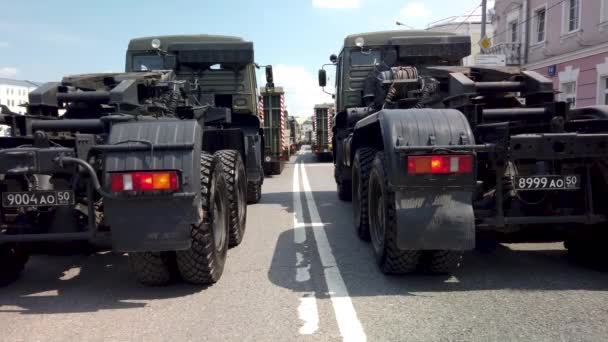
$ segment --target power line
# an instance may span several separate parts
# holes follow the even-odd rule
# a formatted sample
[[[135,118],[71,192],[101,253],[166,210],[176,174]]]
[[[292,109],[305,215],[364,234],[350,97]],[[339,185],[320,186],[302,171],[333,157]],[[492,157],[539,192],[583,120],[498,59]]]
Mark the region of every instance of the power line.
[[[473,9],[469,15],[453,30],[455,31],[459,29],[464,23],[468,21],[468,20],[475,12],[478,9],[482,6],[481,2],[477,7]]]
[[[557,6],[569,0],[562,0],[558,2],[545,9],[545,15],[552,9]],[[539,15],[535,15],[528,18],[517,25],[517,28],[533,19],[537,18],[538,16]],[[493,38],[501,35],[509,31],[508,27],[507,29],[497,33],[487,39],[493,39]]]

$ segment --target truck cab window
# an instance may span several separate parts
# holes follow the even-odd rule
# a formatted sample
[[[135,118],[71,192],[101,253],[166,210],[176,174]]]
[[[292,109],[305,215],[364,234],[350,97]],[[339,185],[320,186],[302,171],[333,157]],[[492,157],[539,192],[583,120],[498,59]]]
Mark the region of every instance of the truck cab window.
[[[157,55],[133,55],[132,69],[135,71],[161,70],[164,69],[164,65],[162,57]]]
[[[381,62],[381,50],[369,50],[367,51],[352,51],[350,56],[352,66],[372,66],[376,64]]]

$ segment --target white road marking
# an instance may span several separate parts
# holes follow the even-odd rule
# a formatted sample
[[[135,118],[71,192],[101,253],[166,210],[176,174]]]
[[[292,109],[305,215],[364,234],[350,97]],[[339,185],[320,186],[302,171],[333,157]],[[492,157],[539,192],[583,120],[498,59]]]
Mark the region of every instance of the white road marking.
[[[336,318],[343,341],[367,341],[366,335],[358,318],[347,289],[334,256],[312,194],[311,188],[309,183],[304,164],[300,164],[304,189],[307,203],[311,218],[316,245],[324,271],[325,279],[334,310]]]
[[[316,299],[314,293],[310,293],[300,298],[300,304],[298,308],[298,315],[300,319],[304,322],[303,326],[299,330],[300,335],[311,335],[315,333],[318,329],[319,325],[319,320]]]
[[[302,294],[298,308],[298,317],[303,323],[298,332],[303,335],[312,335],[318,330],[319,324],[319,318],[316,297],[313,291]],[[295,244],[304,244],[306,241],[306,233],[305,229],[307,225],[304,221],[303,207],[300,196],[300,190],[299,169],[297,165],[294,169],[293,184],[294,220],[294,240]],[[304,256],[300,253],[296,251],[296,282],[304,282],[310,280],[310,264],[305,262]]]

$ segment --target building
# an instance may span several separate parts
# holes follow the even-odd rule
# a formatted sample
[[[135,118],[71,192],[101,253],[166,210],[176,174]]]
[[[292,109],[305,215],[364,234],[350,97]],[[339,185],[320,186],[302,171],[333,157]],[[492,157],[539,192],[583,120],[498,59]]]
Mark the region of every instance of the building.
[[[4,78],[0,78],[0,104],[7,106],[12,112],[19,113],[25,113],[25,109],[22,105],[28,103],[28,96],[29,92],[38,87],[40,84],[30,81],[16,80]]]
[[[560,100],[571,102],[571,107],[579,107],[608,104],[608,0],[496,0],[492,21],[494,26],[493,47],[487,52],[507,55],[508,65],[522,66],[527,69],[536,71],[552,79],[556,90],[560,91]]]
[[[445,32],[452,32],[461,35],[469,35],[471,38],[471,55],[467,57],[463,60],[463,65],[467,66],[474,65],[476,56],[482,52],[479,43],[482,39],[481,32],[481,15],[472,15],[470,16],[455,16],[443,19],[439,21],[431,23],[426,30],[430,31]],[[486,32],[492,32],[492,24],[487,21]]]

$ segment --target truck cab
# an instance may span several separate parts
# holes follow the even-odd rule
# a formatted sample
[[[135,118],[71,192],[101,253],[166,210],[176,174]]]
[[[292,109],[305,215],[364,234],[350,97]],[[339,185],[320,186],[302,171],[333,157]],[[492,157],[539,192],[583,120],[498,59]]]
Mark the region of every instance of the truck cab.
[[[249,203],[258,202],[263,180],[262,156],[265,142],[258,111],[258,97],[255,70],[253,43],[246,41],[239,37],[216,35],[169,35],[137,38],[130,40],[126,54],[125,67],[126,72],[144,72],[154,70],[172,70],[176,80],[187,81],[194,86],[189,90],[188,96],[194,104],[209,107],[204,117],[204,143],[207,151],[214,152],[227,145],[238,146],[247,167],[248,189]],[[230,138],[226,141],[227,132]]]

